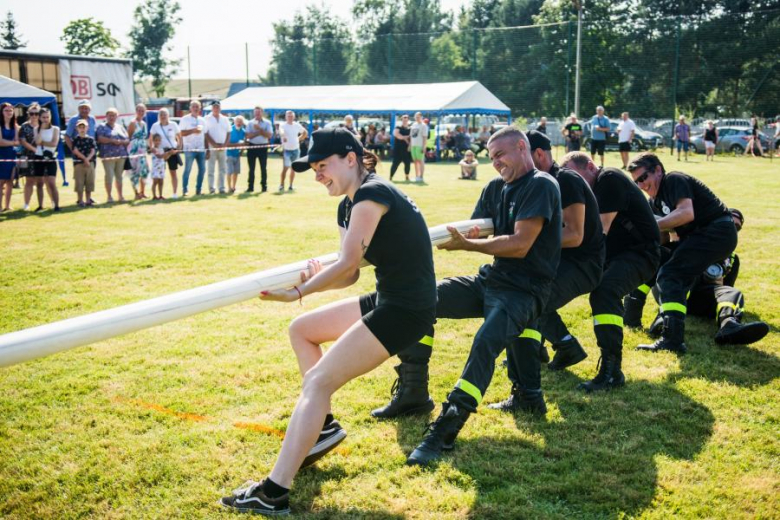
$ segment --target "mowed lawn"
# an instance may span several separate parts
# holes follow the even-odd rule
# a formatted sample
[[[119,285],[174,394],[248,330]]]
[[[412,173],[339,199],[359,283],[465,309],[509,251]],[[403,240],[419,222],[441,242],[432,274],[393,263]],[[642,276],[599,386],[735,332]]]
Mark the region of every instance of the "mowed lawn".
[[[303,518],[777,518],[780,514],[780,261],[780,160],[720,157],[712,164],[695,155],[688,164],[678,163],[664,151],[668,171],[679,167],[703,180],[729,205],[740,208],[747,218],[738,249],[742,262],[738,285],[745,293],[748,319],[769,321],[772,331],[766,339],[749,347],[717,347],[713,321],[689,319],[686,356],[639,353],[632,347],[649,336],[627,330],[624,365],[628,386],[612,393],[585,396],[574,387],[595,374],[598,357],[586,297],[577,299],[561,313],[587,349],[590,358],[565,373],[542,372],[549,412],[545,420],[481,409],[464,428],[454,452],[431,470],[403,465],[432,417],[376,422],[368,413],[389,399],[394,360],[340,390],[332,408],[350,435],[337,451],[298,475],[293,486],[292,512]],[[215,501],[250,478],[260,479],[269,473],[300,389],[300,374],[285,331],[290,320],[304,311],[373,288],[373,273],[366,269],[356,287],[307,297],[303,306],[254,300],[12,367],[0,368],[0,518],[227,518]],[[214,196],[77,209],[71,188],[63,189],[63,213],[0,215],[0,302],[0,332],[8,332],[214,282],[338,250],[335,200],[306,173],[296,181],[296,193]],[[421,208],[430,226],[468,218],[485,181],[495,174],[487,163],[480,167],[478,182],[457,180],[458,166],[447,163],[427,165],[427,185],[400,184]],[[480,320],[439,322],[431,369],[431,393],[440,404],[459,376]],[[472,274],[489,258],[475,254],[435,252],[437,276]],[[504,372],[499,368],[484,403],[501,400],[510,389]],[[277,187],[281,161],[270,160],[270,188]],[[95,200],[105,200],[100,166]],[[655,308],[648,304],[643,321],[648,325]],[[608,165],[619,165],[618,153],[609,153]],[[21,192],[16,190],[12,206],[21,208]]]

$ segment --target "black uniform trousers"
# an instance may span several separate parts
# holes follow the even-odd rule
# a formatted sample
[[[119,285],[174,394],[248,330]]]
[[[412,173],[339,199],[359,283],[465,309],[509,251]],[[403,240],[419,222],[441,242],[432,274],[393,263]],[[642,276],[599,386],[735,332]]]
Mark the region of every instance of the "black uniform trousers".
[[[261,180],[260,185],[263,190],[267,189],[267,166],[268,148],[251,148],[247,150],[247,156],[249,167],[248,184],[248,188],[250,191],[254,191],[255,179],[255,171],[256,161],[259,161],[261,172]]]
[[[697,229],[683,239],[674,250],[670,258],[659,270],[657,280],[657,286],[659,290],[662,313],[674,315],[684,319],[687,311],[686,303],[688,294],[697,279],[711,264],[725,260],[737,246],[737,232],[730,215],[719,218],[707,225]]]
[[[658,268],[659,260],[658,250],[645,252],[627,251],[615,256],[608,261],[601,283],[590,295],[590,303],[593,317],[594,331],[599,348],[605,353],[621,356],[623,340],[623,318],[624,314],[623,297],[639,284],[653,275]]]
[[[601,261],[575,261],[561,258],[555,279],[552,284],[549,298],[545,306],[545,310],[538,321],[541,336],[555,345],[561,342],[569,333],[567,328],[557,311],[577,297],[590,292],[597,287],[602,277],[603,266]],[[508,378],[517,386],[520,382],[524,359],[516,359],[517,349],[507,349],[507,356]]]
[[[688,314],[711,319],[715,318],[719,324],[728,318],[735,318],[741,322],[744,309],[744,298],[742,292],[735,288],[715,282],[708,284],[697,284],[691,292],[687,304]]]
[[[541,367],[539,358],[541,336],[536,327],[536,322],[549,292],[549,287],[542,286],[535,292],[494,288],[486,285],[486,274],[490,266],[483,266],[477,276],[445,278],[437,283],[438,300],[436,318],[462,319],[483,317],[484,321],[474,338],[467,362],[454,390],[448,397],[449,401],[471,411],[476,411],[493,377],[496,359],[506,349],[512,349],[520,367],[519,382],[521,388],[532,390],[541,389]],[[404,362],[419,363],[430,351],[419,343],[399,353],[400,359]]]
[[[390,179],[392,179],[401,163],[403,162],[405,175],[407,176],[410,174],[411,164],[411,154],[409,149],[405,146],[401,148],[393,148],[393,159],[390,171]]]

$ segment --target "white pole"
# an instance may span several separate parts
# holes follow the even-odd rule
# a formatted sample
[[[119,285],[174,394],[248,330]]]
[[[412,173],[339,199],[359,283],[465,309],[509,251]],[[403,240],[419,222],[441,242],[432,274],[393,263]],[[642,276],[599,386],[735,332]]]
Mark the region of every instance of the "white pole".
[[[299,272],[306,269],[307,261],[302,261],[248,275],[123,306],[10,333],[0,336],[0,367],[12,365],[176,320],[221,307],[258,297],[261,291],[292,287],[299,281]],[[480,227],[482,237],[493,233],[493,225],[490,218],[456,222],[429,228],[432,246],[436,246],[449,240],[448,226],[456,227],[460,232],[464,232],[476,225]],[[339,255],[335,253],[316,258],[325,266],[335,263]]]
[[[575,93],[574,112],[577,117],[581,119],[582,115],[580,112],[580,87],[581,65],[581,50],[582,28],[582,17],[583,13],[582,2],[585,0],[577,0],[576,4],[578,11],[577,40],[576,49],[576,63],[575,86]]]

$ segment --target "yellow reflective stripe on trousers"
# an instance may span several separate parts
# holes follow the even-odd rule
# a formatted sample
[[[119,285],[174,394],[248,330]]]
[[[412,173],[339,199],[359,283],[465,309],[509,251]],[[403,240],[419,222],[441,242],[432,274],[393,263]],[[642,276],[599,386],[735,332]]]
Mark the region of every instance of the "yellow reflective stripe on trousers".
[[[519,338],[529,338],[541,342],[542,337],[540,332],[532,329],[526,328],[519,336]]]
[[[463,391],[475,399],[478,406],[482,400],[482,395],[478,388],[469,382],[463,379],[459,379],[454,387]]]
[[[738,310],[738,306],[735,304],[731,302],[719,302],[717,306],[716,313],[719,313],[721,309],[725,308],[726,307],[734,309],[735,311]]]
[[[638,290],[646,295],[650,292],[651,288],[651,287],[645,284],[642,284],[637,288]]]
[[[685,314],[687,311],[687,307],[682,304],[674,302],[661,303],[661,312],[674,311],[679,312]]]
[[[617,326],[623,328],[623,319],[621,316],[612,314],[599,314],[599,315],[593,315],[594,325],[612,325]]]
[[[419,339],[419,343],[425,345],[430,346],[432,347],[434,343],[434,338],[430,336],[426,335],[420,341]]]

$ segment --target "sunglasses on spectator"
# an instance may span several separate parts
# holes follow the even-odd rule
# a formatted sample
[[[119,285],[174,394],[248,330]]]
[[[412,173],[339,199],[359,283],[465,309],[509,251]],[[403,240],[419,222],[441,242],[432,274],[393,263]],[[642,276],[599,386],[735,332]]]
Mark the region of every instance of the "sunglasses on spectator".
[[[29,112],[28,115],[31,116],[37,116],[41,113],[37,112]]]
[[[634,181],[636,185],[639,185],[647,180],[649,173],[650,172],[646,171],[643,174],[636,179]]]

